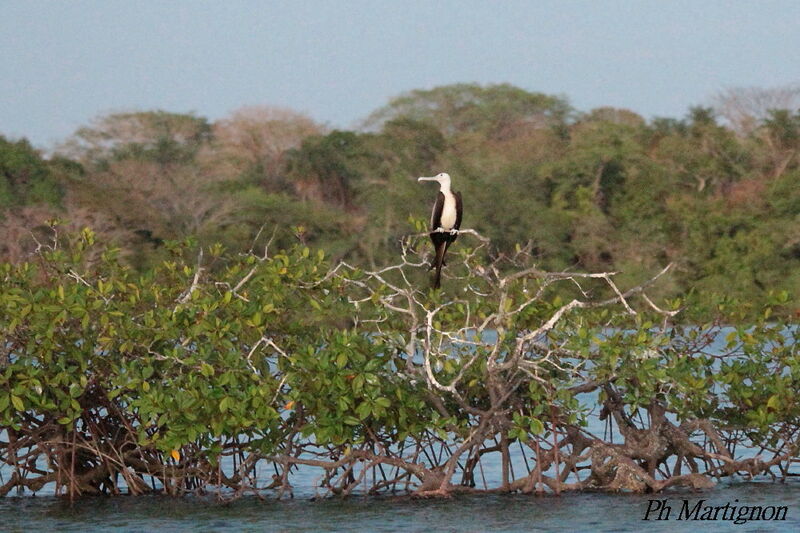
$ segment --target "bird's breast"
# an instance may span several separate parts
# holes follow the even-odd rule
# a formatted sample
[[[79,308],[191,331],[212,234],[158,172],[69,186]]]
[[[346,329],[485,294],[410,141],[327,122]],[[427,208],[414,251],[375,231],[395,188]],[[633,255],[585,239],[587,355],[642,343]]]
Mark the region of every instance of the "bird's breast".
[[[445,195],[445,198],[441,216],[441,228],[448,230],[453,229],[457,219],[457,214],[455,197],[450,193]]]

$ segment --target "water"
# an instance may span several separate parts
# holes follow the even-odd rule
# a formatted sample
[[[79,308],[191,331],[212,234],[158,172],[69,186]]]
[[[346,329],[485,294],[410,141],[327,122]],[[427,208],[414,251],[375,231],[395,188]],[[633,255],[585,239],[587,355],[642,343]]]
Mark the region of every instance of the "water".
[[[194,531],[222,532],[245,531],[347,531],[351,532],[410,531],[496,532],[539,531],[720,531],[800,531],[800,484],[737,483],[702,493],[672,492],[657,497],[668,498],[674,509],[670,521],[642,521],[650,497],[641,495],[589,493],[537,497],[517,495],[463,496],[445,500],[413,500],[406,498],[357,498],[314,501],[303,499],[276,501],[248,497],[229,504],[191,498],[140,497],[92,498],[79,501],[74,506],[52,497],[7,498],[0,500],[0,529],[4,531],[87,531],[132,532],[157,531],[163,532]],[[681,498],[688,498],[691,507],[701,498],[711,505],[788,505],[787,521],[778,522],[751,522],[738,526],[729,521],[704,522],[676,520]]]

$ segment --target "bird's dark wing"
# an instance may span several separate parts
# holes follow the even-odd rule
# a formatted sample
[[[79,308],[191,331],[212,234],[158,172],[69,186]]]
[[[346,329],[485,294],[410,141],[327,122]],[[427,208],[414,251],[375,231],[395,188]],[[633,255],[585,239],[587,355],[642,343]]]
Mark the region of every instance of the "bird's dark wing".
[[[441,226],[441,219],[444,203],[445,198],[443,193],[439,190],[437,197],[433,210],[431,220],[431,231],[435,231],[437,229]]]
[[[460,229],[462,218],[463,210],[462,197],[460,192],[455,192],[454,194],[456,202],[456,209],[457,213],[456,220],[454,227],[456,229]]]

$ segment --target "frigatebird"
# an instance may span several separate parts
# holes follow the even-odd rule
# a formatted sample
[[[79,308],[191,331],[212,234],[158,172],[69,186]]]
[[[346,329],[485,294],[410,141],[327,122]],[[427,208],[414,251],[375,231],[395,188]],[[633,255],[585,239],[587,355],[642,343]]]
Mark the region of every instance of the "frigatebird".
[[[437,268],[433,288],[437,290],[440,286],[441,269],[444,264],[444,256],[451,243],[456,240],[462,219],[462,200],[461,193],[451,191],[451,179],[448,173],[441,173],[433,177],[420,177],[417,181],[436,181],[441,185],[432,212],[430,228],[430,237],[434,245],[436,256],[430,268]]]

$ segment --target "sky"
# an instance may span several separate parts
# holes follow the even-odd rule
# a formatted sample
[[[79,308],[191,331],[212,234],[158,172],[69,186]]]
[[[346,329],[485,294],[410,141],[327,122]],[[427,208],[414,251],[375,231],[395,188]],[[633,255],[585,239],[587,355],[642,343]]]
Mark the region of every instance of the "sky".
[[[26,137],[41,149],[51,147],[97,116],[114,111],[162,109],[174,112],[191,112],[216,120],[245,105],[281,106],[303,112],[331,127],[352,128],[376,109],[404,91],[461,82],[509,83],[528,90],[566,96],[575,108],[585,111],[601,106],[625,107],[646,116],[683,117],[692,105],[709,105],[715,93],[730,87],[776,87],[800,83],[800,2],[795,0],[723,1],[621,1],[585,0],[476,2],[467,0],[413,1],[187,1],[24,1],[0,0],[0,134],[13,138]]]

